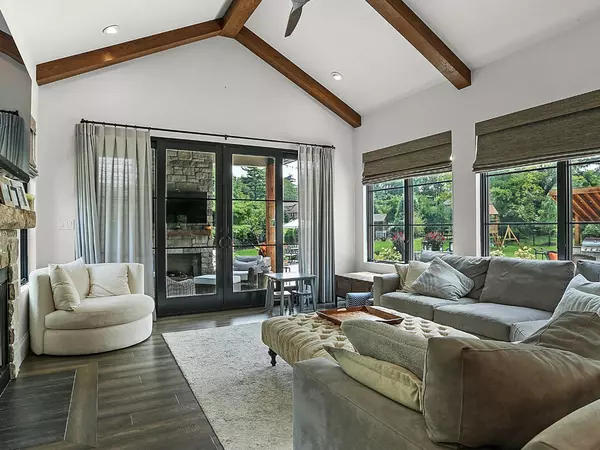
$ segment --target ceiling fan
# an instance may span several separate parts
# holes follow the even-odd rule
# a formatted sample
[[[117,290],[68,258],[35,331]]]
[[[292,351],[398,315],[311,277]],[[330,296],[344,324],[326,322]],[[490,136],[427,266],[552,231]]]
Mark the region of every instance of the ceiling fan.
[[[311,0],[292,0],[292,9],[289,18],[285,34],[285,37],[289,37],[295,29],[300,19],[302,13],[302,9],[306,3]]]

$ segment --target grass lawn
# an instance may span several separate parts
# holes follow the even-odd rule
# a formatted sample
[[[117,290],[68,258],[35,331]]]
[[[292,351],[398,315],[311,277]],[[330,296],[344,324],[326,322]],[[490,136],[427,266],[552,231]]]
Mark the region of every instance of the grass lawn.
[[[238,250],[234,251],[234,257],[237,256],[258,256],[258,249],[254,248],[245,248]]]

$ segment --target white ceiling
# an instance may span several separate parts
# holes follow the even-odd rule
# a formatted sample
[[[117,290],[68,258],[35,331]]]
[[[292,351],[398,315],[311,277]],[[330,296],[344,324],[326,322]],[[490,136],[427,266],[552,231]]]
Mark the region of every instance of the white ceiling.
[[[253,31],[362,114],[432,85],[446,81],[430,64],[363,0],[312,0],[305,6],[303,16],[294,34],[289,39],[282,38],[291,5],[290,0],[264,0],[246,25]],[[106,0],[91,2],[76,0],[19,0],[19,5],[26,20],[19,21],[19,35],[24,37],[36,63],[42,62],[221,17],[231,0]],[[600,0],[404,0],[473,70],[577,25],[579,21],[600,13]],[[120,24],[121,32],[117,35],[104,35],[101,31],[106,25]],[[336,83],[330,76],[332,71],[342,72],[344,80]]]

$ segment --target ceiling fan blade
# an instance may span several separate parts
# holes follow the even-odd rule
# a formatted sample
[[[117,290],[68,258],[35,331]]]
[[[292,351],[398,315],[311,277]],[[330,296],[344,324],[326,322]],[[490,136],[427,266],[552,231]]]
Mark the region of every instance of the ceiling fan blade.
[[[295,29],[300,19],[302,12],[302,6],[298,6],[295,4],[290,14],[285,34],[285,37],[289,37]]]

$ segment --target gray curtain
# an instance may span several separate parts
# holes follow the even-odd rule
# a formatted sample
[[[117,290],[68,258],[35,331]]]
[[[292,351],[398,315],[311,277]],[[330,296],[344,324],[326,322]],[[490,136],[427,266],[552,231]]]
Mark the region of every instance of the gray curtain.
[[[152,219],[152,154],[149,131],[129,128],[119,128],[88,124],[78,124],[76,132],[77,231],[77,257],[83,257],[87,263],[118,262],[132,262],[145,264],[145,289],[148,294],[153,294]]]
[[[335,266],[334,243],[333,186],[333,174],[332,149],[309,146],[300,146],[298,158],[299,218],[299,233],[300,247],[299,256],[300,272],[317,274],[317,298],[320,304],[333,302],[334,298]]]
[[[11,162],[20,168],[27,171],[28,167],[24,166],[28,160],[28,152],[26,144],[25,122],[23,118],[15,114],[0,112],[0,154],[6,158]]]

